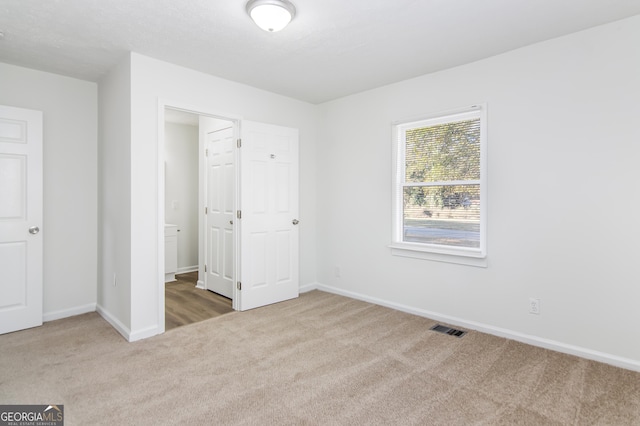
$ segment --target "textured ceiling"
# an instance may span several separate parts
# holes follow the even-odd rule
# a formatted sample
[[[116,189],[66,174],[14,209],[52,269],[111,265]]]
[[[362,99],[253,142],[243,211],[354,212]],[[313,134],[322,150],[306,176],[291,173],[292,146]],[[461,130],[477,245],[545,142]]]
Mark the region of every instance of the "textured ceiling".
[[[634,15],[640,14],[640,0],[293,0],[298,12],[291,24],[279,33],[267,33],[255,26],[245,12],[246,0],[0,0],[0,61],[96,82],[129,51],[135,52],[277,93],[313,103],[319,103],[372,88],[481,59],[527,45]]]

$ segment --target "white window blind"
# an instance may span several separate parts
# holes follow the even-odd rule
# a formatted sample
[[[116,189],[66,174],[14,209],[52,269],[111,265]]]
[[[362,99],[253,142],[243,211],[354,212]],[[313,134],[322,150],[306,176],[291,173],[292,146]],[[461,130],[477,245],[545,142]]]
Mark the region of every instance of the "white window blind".
[[[394,193],[394,235],[393,244],[409,249],[465,256],[485,257],[485,231],[484,168],[486,137],[484,108],[476,106],[468,110],[407,122],[396,124],[396,163]]]

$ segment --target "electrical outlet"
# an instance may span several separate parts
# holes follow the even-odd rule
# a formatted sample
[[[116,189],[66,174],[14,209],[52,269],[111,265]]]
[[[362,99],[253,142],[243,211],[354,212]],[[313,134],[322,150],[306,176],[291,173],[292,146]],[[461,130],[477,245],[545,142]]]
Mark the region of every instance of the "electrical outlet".
[[[540,299],[536,298],[530,298],[529,301],[529,313],[539,315],[540,313]]]
[[[335,266],[335,268],[334,273],[336,278],[340,278],[341,276],[341,267],[339,266]]]

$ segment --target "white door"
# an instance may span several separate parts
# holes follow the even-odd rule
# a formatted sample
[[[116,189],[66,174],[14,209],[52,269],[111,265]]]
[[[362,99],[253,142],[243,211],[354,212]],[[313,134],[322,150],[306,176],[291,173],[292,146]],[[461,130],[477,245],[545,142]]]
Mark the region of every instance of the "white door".
[[[272,125],[242,121],[241,125],[240,172],[240,251],[238,307],[241,311],[297,297],[299,292],[298,261],[298,130]]]
[[[43,236],[41,231],[42,223],[42,112],[4,106],[0,106],[0,334],[42,325],[43,309],[42,301],[43,293]]]
[[[207,202],[206,227],[207,231],[206,240],[206,271],[205,288],[229,298],[233,297],[234,268],[233,233],[235,180],[234,157],[234,149],[236,145],[234,141],[233,127],[210,132],[207,137]]]

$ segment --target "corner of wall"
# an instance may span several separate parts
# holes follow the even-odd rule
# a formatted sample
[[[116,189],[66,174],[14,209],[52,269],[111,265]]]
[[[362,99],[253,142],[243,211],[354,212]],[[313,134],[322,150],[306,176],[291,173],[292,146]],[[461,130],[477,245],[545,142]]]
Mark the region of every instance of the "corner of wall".
[[[98,192],[98,280],[97,311],[124,335],[128,333],[131,322],[130,308],[131,304],[131,249],[130,240],[131,230],[130,185],[131,167],[130,156],[131,134],[131,79],[130,56],[127,56],[100,81],[98,87],[99,93]]]

